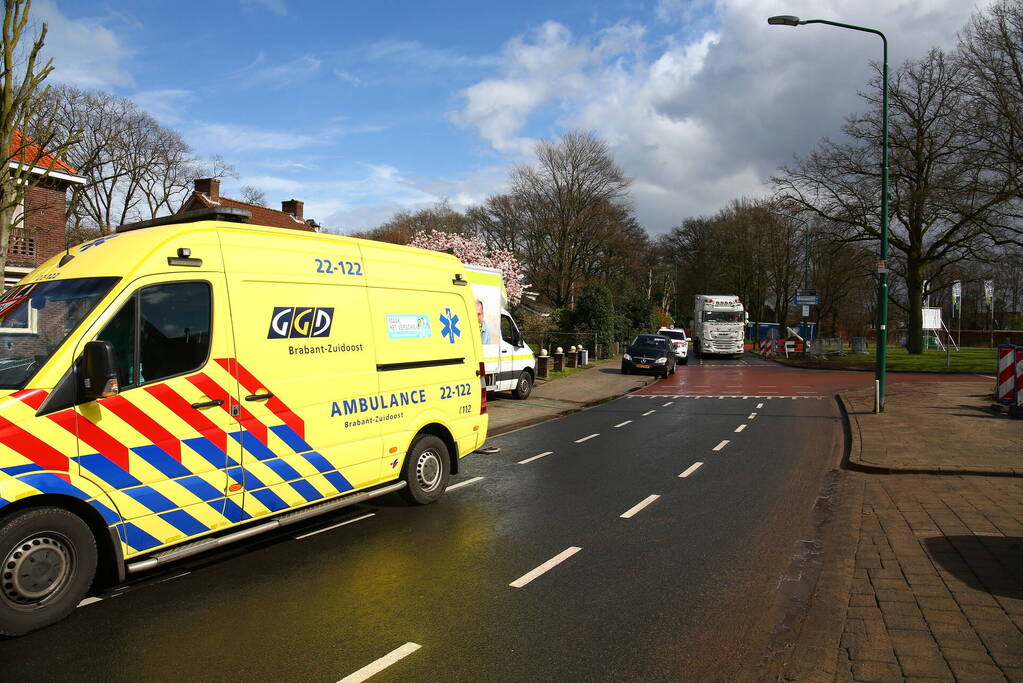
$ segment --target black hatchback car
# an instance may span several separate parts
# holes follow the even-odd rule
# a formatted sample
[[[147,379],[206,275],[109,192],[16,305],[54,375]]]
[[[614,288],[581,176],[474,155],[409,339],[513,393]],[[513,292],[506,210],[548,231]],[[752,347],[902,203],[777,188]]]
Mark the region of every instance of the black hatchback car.
[[[621,370],[622,374],[639,373],[650,373],[664,377],[675,372],[677,360],[672,348],[671,340],[663,336],[651,334],[639,334],[628,347],[622,357]]]

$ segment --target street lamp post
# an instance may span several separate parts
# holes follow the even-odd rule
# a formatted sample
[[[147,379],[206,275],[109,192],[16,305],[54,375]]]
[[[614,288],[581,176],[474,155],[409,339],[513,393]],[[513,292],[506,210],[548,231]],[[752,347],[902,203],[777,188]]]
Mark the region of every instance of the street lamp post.
[[[881,234],[880,261],[878,265],[879,282],[878,291],[878,332],[876,358],[876,373],[875,412],[879,413],[884,411],[886,376],[888,304],[888,262],[889,240],[888,203],[888,56],[888,44],[885,35],[879,30],[843,23],[820,19],[802,20],[795,16],[786,15],[768,17],[768,24],[775,25],[797,26],[808,24],[822,24],[880,35],[883,42],[882,101],[882,153],[881,174],[882,178],[881,201]]]

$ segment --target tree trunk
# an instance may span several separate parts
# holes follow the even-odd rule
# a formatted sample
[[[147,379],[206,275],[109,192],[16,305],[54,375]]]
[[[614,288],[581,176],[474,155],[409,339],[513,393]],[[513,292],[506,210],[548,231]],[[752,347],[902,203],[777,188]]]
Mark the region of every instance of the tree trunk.
[[[922,304],[923,286],[923,263],[911,257],[907,263],[906,282],[908,301],[908,329],[907,352],[914,355],[923,354]]]

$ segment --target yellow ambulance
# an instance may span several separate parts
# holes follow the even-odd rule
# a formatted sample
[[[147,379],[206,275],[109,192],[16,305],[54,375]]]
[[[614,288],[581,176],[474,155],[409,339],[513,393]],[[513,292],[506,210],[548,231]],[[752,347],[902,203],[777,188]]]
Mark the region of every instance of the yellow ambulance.
[[[380,495],[400,491],[412,503],[427,504],[441,496],[461,457],[484,444],[488,424],[481,333],[463,264],[451,255],[350,238],[248,225],[246,211],[218,208],[126,226],[116,233],[73,248],[40,266],[0,299],[0,634],[18,635],[52,623],[69,614],[92,587],[116,583],[130,574]]]

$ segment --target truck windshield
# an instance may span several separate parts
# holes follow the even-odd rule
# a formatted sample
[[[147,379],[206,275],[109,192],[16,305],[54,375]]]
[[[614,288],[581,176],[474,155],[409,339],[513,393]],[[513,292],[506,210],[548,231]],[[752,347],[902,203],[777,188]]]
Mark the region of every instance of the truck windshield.
[[[742,322],[743,313],[735,312],[705,311],[703,320],[706,322]]]
[[[0,299],[0,390],[20,390],[59,347],[103,297],[109,292],[119,278],[113,277],[58,280],[34,283],[13,288]]]

